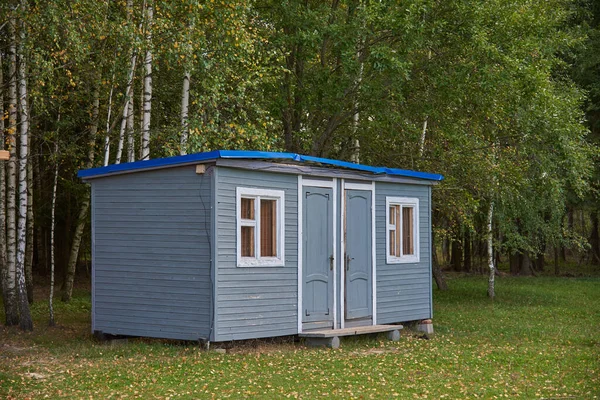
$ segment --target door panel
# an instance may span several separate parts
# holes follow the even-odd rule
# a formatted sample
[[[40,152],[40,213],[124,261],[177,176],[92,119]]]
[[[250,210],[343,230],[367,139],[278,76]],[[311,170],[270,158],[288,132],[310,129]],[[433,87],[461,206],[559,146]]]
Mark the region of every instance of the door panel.
[[[345,319],[366,318],[372,316],[372,209],[372,198],[371,191],[361,190],[345,190],[345,269],[345,305]]]
[[[303,235],[303,297],[302,318],[303,322],[329,321],[333,324],[333,235],[332,229],[333,221],[333,190],[330,188],[304,187],[302,191],[303,199],[302,231]]]

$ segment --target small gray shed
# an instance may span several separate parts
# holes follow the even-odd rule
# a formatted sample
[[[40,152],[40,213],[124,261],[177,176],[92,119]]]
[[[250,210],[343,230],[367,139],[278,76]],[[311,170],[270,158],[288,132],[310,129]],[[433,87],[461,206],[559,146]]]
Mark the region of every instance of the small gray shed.
[[[92,256],[92,331],[98,333],[190,340],[225,341],[298,334],[317,329],[335,329],[427,319],[432,317],[431,245],[431,186],[442,179],[441,175],[363,165],[295,154],[247,151],[215,151],[115,165],[80,171],[78,176],[91,184]]]

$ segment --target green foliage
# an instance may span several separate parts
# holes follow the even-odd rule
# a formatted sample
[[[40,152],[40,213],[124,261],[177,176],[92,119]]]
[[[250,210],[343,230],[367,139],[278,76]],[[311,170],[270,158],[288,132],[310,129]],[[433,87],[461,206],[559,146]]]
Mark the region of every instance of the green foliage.
[[[600,298],[598,278],[500,278],[498,296],[493,303],[486,300],[484,278],[452,278],[450,292],[434,292],[435,336],[430,340],[423,340],[408,329],[403,330],[400,342],[365,337],[345,339],[338,350],[312,349],[291,342],[277,344],[261,341],[248,344],[236,343],[227,354],[201,351],[196,344],[179,344],[157,340],[130,339],[127,344],[103,344],[92,340],[89,331],[89,293],[77,290],[71,304],[56,303],[59,326],[53,328],[42,327],[47,318],[39,311],[46,304],[34,303],[34,317],[39,328],[34,333],[23,336],[10,329],[0,331],[1,350],[0,369],[0,395],[10,398],[35,397],[156,397],[281,398],[285,397],[368,398],[552,398],[563,397],[592,398],[600,394],[599,348]]]
[[[595,208],[598,178],[596,166],[600,106],[598,4],[587,0],[514,1],[414,0],[402,1],[318,0],[156,1],[151,45],[153,56],[152,157],[175,155],[180,151],[182,82],[185,72],[191,75],[188,152],[224,149],[287,150],[348,160],[353,157],[355,139],[360,141],[360,159],[363,163],[438,172],[447,177],[434,191],[436,238],[456,240],[467,229],[477,241],[487,234],[483,223],[489,202],[496,203],[495,228],[496,248],[504,252],[541,253],[547,246],[582,244],[588,235],[575,236],[564,223],[566,207],[587,200],[586,207]],[[140,60],[146,48],[143,0],[124,1],[61,0],[33,3],[27,12],[4,3],[0,8],[4,22],[14,16],[26,22],[33,146],[42,165],[62,162],[61,188],[68,193],[60,198],[59,209],[73,209],[85,189],[76,182],[75,171],[86,164],[92,88],[100,86],[101,100],[97,149],[100,154],[107,125],[113,127],[109,136],[114,158],[132,53],[139,56],[133,82],[135,129],[139,135],[139,112],[143,73]],[[36,204],[49,204],[49,190],[42,192]],[[42,169],[42,181],[51,181],[48,172]],[[59,155],[54,154],[54,143],[59,142]],[[421,143],[425,120],[428,126]]]

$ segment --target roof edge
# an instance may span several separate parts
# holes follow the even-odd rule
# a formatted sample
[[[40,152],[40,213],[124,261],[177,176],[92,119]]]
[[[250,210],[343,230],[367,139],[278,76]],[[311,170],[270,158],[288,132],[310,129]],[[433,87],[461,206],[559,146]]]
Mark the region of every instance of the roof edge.
[[[185,165],[192,163],[220,159],[253,159],[290,160],[298,162],[313,163],[377,174],[383,174],[401,176],[434,181],[440,181],[445,178],[439,174],[392,168],[371,166],[344,161],[297,154],[296,153],[253,151],[219,150],[214,151],[147,160],[111,165],[78,171],[78,177],[84,179],[91,179],[116,174],[154,169],[165,167],[173,167]]]

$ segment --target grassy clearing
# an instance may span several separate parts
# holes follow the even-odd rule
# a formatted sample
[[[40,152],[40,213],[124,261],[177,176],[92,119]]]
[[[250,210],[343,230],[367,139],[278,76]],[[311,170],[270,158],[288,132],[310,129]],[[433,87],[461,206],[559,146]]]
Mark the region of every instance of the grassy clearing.
[[[89,334],[89,293],[79,289],[72,304],[57,303],[58,328],[46,328],[46,303],[36,302],[33,309],[37,330],[31,334],[23,334],[14,329],[0,328],[0,398],[56,397],[75,398],[238,398],[242,397],[263,398],[484,398],[600,398],[600,278],[500,278],[497,284],[498,299],[492,303],[485,296],[486,283],[483,277],[462,277],[450,280],[451,292],[435,292],[435,338],[424,340],[406,331],[399,342],[389,342],[382,338],[354,338],[343,341],[340,350],[313,349],[292,343],[271,344],[266,341],[235,345],[227,354],[201,351],[197,346],[153,340],[134,339],[123,345],[108,345],[95,342]]]

